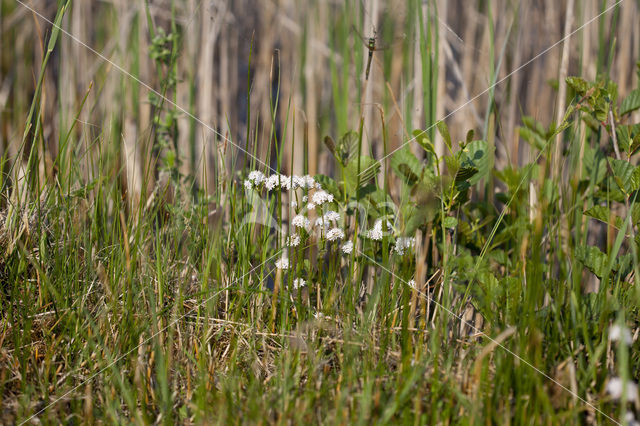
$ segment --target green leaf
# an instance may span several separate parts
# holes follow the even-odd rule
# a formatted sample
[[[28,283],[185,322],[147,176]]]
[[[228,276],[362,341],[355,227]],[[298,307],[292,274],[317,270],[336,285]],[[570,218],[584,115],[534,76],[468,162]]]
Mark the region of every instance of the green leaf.
[[[584,215],[591,217],[605,223],[609,223],[610,214],[610,210],[607,206],[596,205],[584,211]]]
[[[469,179],[469,183],[473,185],[482,179],[488,176],[490,169],[490,165],[493,153],[489,153],[489,144],[485,141],[481,140],[477,140],[471,142],[464,148],[462,166],[475,168],[479,171]]]
[[[445,217],[442,223],[443,227],[446,228],[454,228],[456,227],[458,222],[457,218],[449,216]]]
[[[413,131],[413,137],[416,142],[428,153],[432,155],[434,159],[438,158],[434,145],[428,137],[427,131],[417,129]]]
[[[422,166],[420,162],[410,150],[409,146],[405,146],[404,148],[397,151],[391,156],[390,164],[395,173],[411,186],[418,180],[421,174]]]
[[[589,246],[578,246],[575,250],[576,258],[588,269],[598,277],[602,278],[607,268],[608,260],[607,255],[601,252],[597,247]]]
[[[634,89],[622,102],[620,108],[620,114],[623,115],[634,111],[640,108],[640,89]]]
[[[583,175],[587,178],[591,179],[592,182],[597,185],[607,176],[607,165],[604,157],[602,153],[599,149],[592,148],[588,146],[585,146],[584,154],[582,160],[584,168]]]
[[[455,176],[455,182],[457,183],[469,180],[471,178],[478,173],[478,169],[474,167],[461,167],[457,172]]]
[[[627,161],[608,158],[609,164],[613,172],[614,179],[621,189],[628,193],[637,190],[640,186],[640,172],[636,172],[636,167],[631,164]]]
[[[629,151],[629,155],[631,155],[635,154],[640,147],[640,133],[637,133],[633,138],[630,143]]]
[[[337,182],[332,178],[322,174],[318,174],[313,177],[315,181],[321,184],[322,188],[326,191],[332,194],[338,200],[342,199],[342,192]]]
[[[546,144],[546,139],[542,137],[539,133],[529,128],[525,127],[518,128],[519,136],[531,145],[539,150],[543,150]]]
[[[473,129],[472,129],[467,132],[466,137],[465,139],[466,143],[470,143],[473,140],[474,136],[475,133]]]
[[[358,161],[356,160],[350,162],[344,169],[344,177],[347,188],[348,194],[355,194],[358,184],[362,186],[366,184],[377,175],[380,166],[379,162],[368,156],[360,156],[360,176],[358,176]]]
[[[445,122],[441,120],[437,122],[436,126],[437,126],[438,130],[450,151],[452,150],[452,142],[448,127]]]
[[[571,76],[573,77],[567,77],[566,80],[567,84],[572,88],[579,94],[583,96],[590,87],[590,84],[584,79],[580,77],[575,77]]]
[[[349,131],[341,137],[336,145],[336,154],[340,159],[343,166],[347,166],[353,158],[357,156],[359,143],[360,141],[358,133],[353,131]]]

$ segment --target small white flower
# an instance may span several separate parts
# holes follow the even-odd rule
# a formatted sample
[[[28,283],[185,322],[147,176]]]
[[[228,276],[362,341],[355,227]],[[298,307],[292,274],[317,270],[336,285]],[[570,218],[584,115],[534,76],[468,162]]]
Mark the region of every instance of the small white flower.
[[[629,329],[625,326],[620,326],[617,324],[615,324],[609,328],[609,339],[612,341],[622,341],[628,345],[632,345],[632,337]]]
[[[631,411],[627,411],[624,418],[628,426],[640,426],[640,423],[636,421],[634,414]]]
[[[293,200],[292,200],[290,204],[292,208],[296,208],[298,205],[297,201]]]
[[[298,289],[306,285],[306,281],[304,279],[300,278],[297,278],[293,280],[293,287],[294,289]]]
[[[294,175],[292,178],[293,182],[292,187],[292,189],[302,188],[305,186],[305,182],[304,177],[299,177],[301,176]]]
[[[251,181],[247,179],[248,180],[244,180],[244,187],[248,190],[253,188],[253,185]]]
[[[272,175],[270,175],[265,181],[265,187],[266,187],[268,191],[270,191],[276,188],[280,183],[280,176],[276,174]]]
[[[318,190],[313,194],[312,198],[312,202],[317,205],[321,205],[325,203],[326,202],[332,202],[334,198],[333,195],[323,190]]]
[[[279,269],[284,270],[289,269],[290,265],[289,263],[289,259],[283,253],[283,255],[275,264],[276,268]]]
[[[352,241],[348,241],[341,246],[341,251],[342,249],[343,253],[348,254],[352,253],[354,245]]]
[[[301,239],[300,235],[298,234],[294,234],[292,235],[287,237],[286,241],[286,245],[290,247],[295,247],[299,246]]]
[[[291,180],[289,177],[281,175],[280,180],[280,184],[282,189],[286,190],[290,190],[291,188]]]
[[[305,175],[302,179],[304,180],[304,185],[301,185],[301,187],[312,188],[315,186],[315,181],[313,177],[309,175]]]
[[[315,312],[314,314],[314,318],[318,320],[329,320],[333,319],[331,317],[326,315],[321,312]]]
[[[291,224],[295,227],[300,228],[307,229],[310,227],[310,223],[309,219],[302,215],[296,215],[292,220]]]
[[[418,290],[417,285],[415,281],[415,280],[412,279],[408,281],[407,284],[409,287],[415,290]]]
[[[316,207],[317,206],[313,203],[308,203],[306,207],[308,211],[309,210],[314,210]]]
[[[343,239],[345,236],[344,232],[339,228],[334,228],[330,230],[329,230],[326,235],[327,240],[332,241],[338,240],[339,239]]]
[[[265,176],[262,172],[253,170],[255,171],[250,172],[247,179],[255,185],[259,185],[265,181]]]
[[[630,381],[626,381],[626,386],[624,380],[618,377],[612,377],[608,382],[606,386],[606,391],[610,394],[612,398],[617,400],[622,398],[623,391],[626,387],[626,394],[627,401],[638,402],[638,388],[636,384]]]
[[[413,249],[415,245],[415,238],[413,237],[399,237],[396,239],[396,243],[394,249],[400,256],[404,255],[406,250],[409,249]]]
[[[340,220],[340,214],[334,211],[327,211],[323,216],[324,221],[329,222],[336,222]]]
[[[308,200],[308,196],[306,195],[305,194],[302,198],[302,202],[306,203]]]
[[[382,240],[383,235],[382,226],[382,221],[383,220],[379,219],[374,222],[374,225],[372,229],[368,231],[367,235],[370,239],[377,240]]]

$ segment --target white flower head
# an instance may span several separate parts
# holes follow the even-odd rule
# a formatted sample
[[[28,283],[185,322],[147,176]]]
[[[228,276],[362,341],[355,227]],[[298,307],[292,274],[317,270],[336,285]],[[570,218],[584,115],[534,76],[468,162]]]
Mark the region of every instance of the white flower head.
[[[295,247],[299,246],[300,242],[301,242],[301,238],[299,234],[293,234],[289,236],[288,236],[286,240],[286,245],[290,247]]]
[[[413,249],[415,246],[415,238],[413,237],[399,237],[396,239],[396,243],[394,248],[395,252],[402,256],[403,255],[404,255],[406,250],[409,249]]]
[[[625,414],[624,418],[626,422],[629,426],[640,426],[640,423],[636,421],[634,414],[630,411],[627,411]]]
[[[310,202],[311,203],[308,203],[306,207],[308,211],[309,210],[313,210],[317,207],[316,206],[314,203]]]
[[[318,190],[313,194],[312,198],[312,202],[316,205],[321,205],[327,202],[332,202],[334,198],[335,197],[331,194],[323,190]]]
[[[302,179],[304,180],[304,184],[300,186],[303,187],[304,187],[309,189],[314,187],[315,185],[315,181],[313,177],[309,175],[305,175]]]
[[[314,318],[318,320],[330,320],[333,318],[331,317],[326,315],[321,312],[315,312],[314,314]]]
[[[617,400],[622,398],[623,393],[626,389],[626,395],[627,401],[638,402],[638,387],[635,383],[631,381],[627,381],[625,387],[625,381],[618,377],[612,377],[608,382],[606,386],[606,391],[610,394],[612,398]]]
[[[302,198],[302,202],[306,203],[308,200],[308,196],[306,195],[305,194]]]
[[[253,188],[253,184],[250,180],[246,179],[245,181],[244,179],[244,187],[248,190],[252,189]]]
[[[302,188],[305,186],[305,182],[304,177],[299,177],[301,176],[294,175],[292,178],[293,183],[292,184],[292,189]]]
[[[304,279],[300,278],[297,278],[293,280],[293,287],[294,289],[298,289],[306,285],[306,281]]]
[[[345,235],[343,231],[339,228],[332,228],[327,232],[326,237],[328,241],[333,241],[341,239],[344,239]]]
[[[348,254],[352,253],[354,245],[352,241],[348,241],[342,245],[341,248],[342,252],[346,254]]]
[[[262,172],[256,170],[249,172],[248,178],[247,180],[254,184],[256,186],[261,184],[265,181],[266,177],[265,176]]]
[[[298,205],[297,201],[296,200],[292,200],[290,203],[290,204],[292,208],[296,208]]]
[[[377,240],[382,240],[383,235],[382,226],[382,221],[381,219],[377,219],[374,223],[374,225],[372,229],[368,231],[367,235],[370,239]]]
[[[307,230],[310,226],[310,222],[308,218],[302,215],[296,215],[292,220],[291,224],[295,227],[300,228]]]
[[[340,214],[334,211],[327,211],[323,216],[324,221],[327,222],[338,222],[340,219]]]
[[[409,287],[415,290],[418,290],[417,285],[415,280],[412,279],[408,281],[407,284]]]
[[[268,191],[271,191],[277,187],[280,183],[280,175],[274,174],[275,175],[270,175],[265,181],[265,186]]]
[[[283,254],[283,255],[280,259],[276,261],[275,265],[277,269],[279,269],[284,270],[289,269],[290,265],[288,257],[287,258],[286,254]]]
[[[629,329],[625,326],[620,326],[617,324],[615,324],[609,328],[609,339],[612,341],[621,341],[630,346],[632,343],[632,337]]]

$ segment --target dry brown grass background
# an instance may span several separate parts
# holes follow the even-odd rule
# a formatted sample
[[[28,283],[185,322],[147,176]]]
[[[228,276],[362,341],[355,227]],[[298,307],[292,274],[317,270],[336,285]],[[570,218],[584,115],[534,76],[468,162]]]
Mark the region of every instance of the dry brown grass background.
[[[405,129],[425,128],[419,45],[405,33],[405,49],[396,48],[385,54],[388,70],[381,70],[382,54],[376,53],[370,83],[365,86],[361,73],[356,74],[353,57],[344,57],[342,48],[332,45],[331,36],[338,18],[351,12],[353,24],[366,34],[383,21],[394,23],[397,35],[410,26],[407,2],[361,1],[207,1],[187,0],[174,2],[176,21],[181,33],[177,93],[169,94],[178,104],[234,142],[245,147],[248,125],[251,139],[258,142],[260,158],[265,158],[270,132],[270,96],[279,88],[280,105],[275,122],[288,154],[293,142],[309,141],[309,172],[327,172],[328,153],[320,145],[325,134],[337,135],[331,65],[348,68],[348,91],[350,128],[357,129],[360,113],[365,115],[365,142],[375,147],[380,130],[380,114],[375,104],[381,103],[393,148],[406,139]],[[431,19],[440,31],[436,118],[442,118],[491,85],[490,39],[493,30],[494,62],[498,66],[498,81],[565,36],[567,1],[437,1],[437,16]],[[151,154],[151,112],[147,90],[67,35],[62,35],[59,48],[47,70],[43,99],[44,135],[51,160],[57,151],[58,135],[69,128],[85,94],[89,96],[73,132],[89,151],[98,149],[96,139],[118,143],[129,192],[138,195],[143,180],[154,186],[154,181],[143,177]],[[619,84],[621,96],[635,86],[634,59],[640,49],[637,0],[622,1],[618,9],[605,15],[517,72],[495,87],[496,122],[488,126],[495,138],[497,167],[529,161],[528,148],[518,141],[517,126],[523,113],[546,124],[558,118],[557,90],[549,83],[575,73],[594,80],[599,56],[610,62],[610,77]],[[2,1],[0,70],[1,150],[12,156],[17,153],[42,56],[45,35],[50,32],[50,25],[15,1]],[[159,89],[158,75],[149,56],[149,34],[144,2],[120,0],[76,0],[64,20],[64,29],[155,89]],[[179,120],[179,148],[184,173],[196,172],[202,182],[204,166],[230,168],[238,153],[218,135],[183,114]],[[486,93],[447,119],[455,138],[462,138],[470,127],[482,132],[488,103]],[[602,11],[604,2],[575,1],[571,25],[572,31]],[[154,25],[169,28],[172,4],[169,0],[149,1],[149,12]],[[56,8],[55,1],[29,0],[29,6],[53,20]],[[247,123],[246,111],[248,63],[252,36],[254,43],[251,65],[251,123]],[[346,52],[367,50],[353,32],[344,41],[350,44]],[[295,150],[294,172],[302,172],[302,148]],[[566,70],[560,66],[563,50],[568,60]],[[83,157],[89,174],[91,155]],[[603,51],[603,46],[614,46],[614,52]],[[289,170],[289,161],[284,161],[284,171]]]

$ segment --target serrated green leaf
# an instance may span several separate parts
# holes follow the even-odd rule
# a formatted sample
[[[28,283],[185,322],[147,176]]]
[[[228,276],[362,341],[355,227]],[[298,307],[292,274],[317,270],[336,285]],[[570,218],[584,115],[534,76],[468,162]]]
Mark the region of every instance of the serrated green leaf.
[[[599,278],[602,278],[607,268],[608,261],[608,257],[596,247],[590,246],[578,246],[575,250],[576,257],[582,264]]]
[[[580,77],[571,76],[566,78],[566,83],[572,88],[580,95],[584,95],[590,86],[588,82],[584,79]]]
[[[634,111],[640,108],[640,89],[634,89],[622,102],[620,108],[620,114],[623,115]]]
[[[608,158],[609,164],[613,172],[614,179],[621,189],[628,193],[637,190],[640,186],[640,172],[636,172],[636,167],[631,164],[627,161]]]
[[[442,223],[443,227],[446,228],[454,228],[456,227],[458,222],[457,218],[449,216],[445,217]]]
[[[610,210],[607,206],[596,205],[586,210],[583,214],[590,217],[598,220],[605,223],[609,223],[610,214]]]
[[[636,153],[640,147],[640,132],[633,137],[633,138],[630,143],[629,151],[629,155],[632,155]]]

